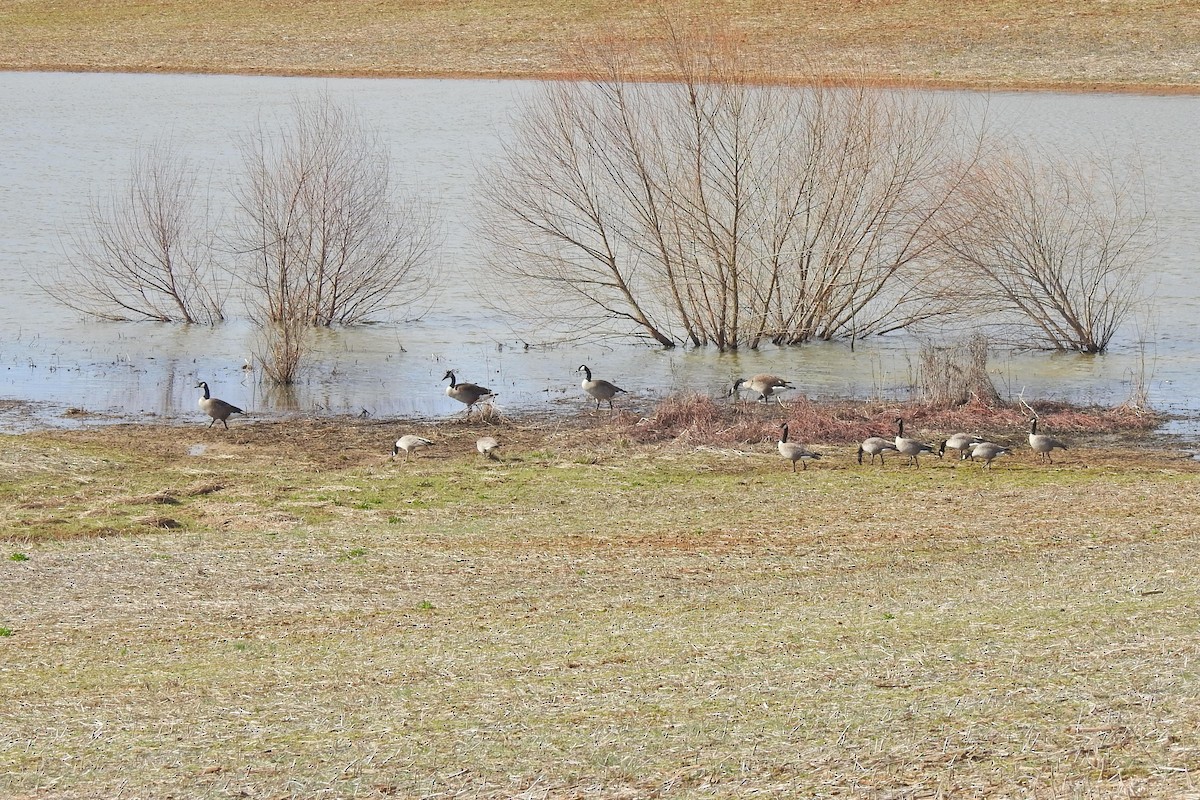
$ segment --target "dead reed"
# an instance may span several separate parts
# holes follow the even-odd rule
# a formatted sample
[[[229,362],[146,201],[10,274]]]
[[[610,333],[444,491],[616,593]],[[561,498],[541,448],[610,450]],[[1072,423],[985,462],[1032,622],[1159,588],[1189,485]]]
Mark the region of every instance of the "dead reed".
[[[949,408],[964,405],[973,400],[988,406],[1000,406],[1001,399],[988,372],[989,340],[981,334],[976,334],[963,341],[947,345],[925,344],[920,350],[918,368],[921,393],[927,405],[937,408]]]
[[[1028,414],[1019,405],[981,402],[975,393],[964,403],[947,407],[923,402],[907,403],[876,401],[812,401],[806,398],[767,403],[726,402],[699,395],[675,395],[662,400],[645,419],[622,418],[613,421],[631,440],[645,443],[673,441],[683,444],[735,445],[767,441],[777,436],[780,423],[789,423],[793,440],[821,444],[848,444],[873,436],[894,436],[896,417],[903,417],[910,430],[947,434],[960,431],[985,433],[1001,441],[1019,437],[1028,427]],[[1146,434],[1161,423],[1162,416],[1125,406],[1083,408],[1063,403],[1037,403],[1041,425],[1048,430],[1086,435],[1133,437]]]

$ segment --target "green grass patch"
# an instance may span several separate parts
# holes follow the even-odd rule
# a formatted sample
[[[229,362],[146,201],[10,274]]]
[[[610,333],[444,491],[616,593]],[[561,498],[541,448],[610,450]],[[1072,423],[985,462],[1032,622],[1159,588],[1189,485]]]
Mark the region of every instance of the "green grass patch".
[[[1198,470],[1155,455],[1119,459],[1099,449],[1050,469],[1018,456],[992,472],[940,462],[914,470],[856,466],[848,449],[794,475],[766,443],[735,452],[638,445],[625,454],[546,441],[486,466],[469,452],[397,466],[367,449],[340,468],[331,456],[350,450],[336,439],[278,464],[270,447],[236,446],[205,460],[176,455],[164,433],[162,449],[119,443],[43,501],[82,510],[99,497],[133,498],[138,514],[154,509],[190,520],[183,529],[128,529],[119,536],[18,537],[30,563],[0,572],[0,595],[9,598],[0,662],[10,714],[0,749],[0,789],[21,796],[51,783],[67,795],[172,794],[191,796],[368,793],[416,796],[439,792],[502,798],[521,793],[704,796],[919,795],[934,787],[948,796],[1175,796],[1185,793],[1200,750],[1200,652],[1194,635],[1200,579],[1186,566],[1200,541],[1194,514]],[[108,465],[125,459],[124,448],[142,447],[135,480]],[[118,525],[127,511],[98,503],[93,521]]]

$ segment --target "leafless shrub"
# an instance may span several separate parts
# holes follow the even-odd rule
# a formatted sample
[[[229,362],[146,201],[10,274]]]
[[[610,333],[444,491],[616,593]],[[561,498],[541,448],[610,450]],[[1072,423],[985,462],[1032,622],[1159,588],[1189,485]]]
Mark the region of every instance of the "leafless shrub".
[[[580,67],[591,81],[548,84],[529,106],[500,165],[484,180],[484,215],[494,271],[508,281],[517,297],[509,306],[518,313],[600,335],[638,335],[665,346],[685,343],[730,349],[876,334],[898,329],[949,310],[945,297],[928,293],[927,273],[939,266],[932,222],[976,156],[979,139],[962,135],[948,106],[933,96],[874,90],[863,85],[795,87],[755,86],[735,51],[712,41],[698,43],[667,30],[665,56],[682,81],[651,85],[632,79],[618,49],[598,53]]]
[[[260,129],[240,144],[246,172],[238,192],[239,216],[235,224],[234,244],[246,261],[243,273],[264,319],[275,323],[301,319],[313,326],[363,322],[382,310],[411,306],[424,299],[430,288],[432,257],[441,234],[430,209],[415,198],[398,198],[392,184],[389,161],[383,144],[347,111],[325,96],[312,101],[296,100],[292,120],[275,131]]]
[[[304,360],[310,348],[311,327],[305,319],[294,318],[274,321],[268,320],[259,320],[259,342],[254,355],[262,367],[263,374],[273,383],[279,386],[289,386],[296,383],[301,373]]]
[[[36,275],[34,281],[56,302],[87,315],[110,320],[142,320],[211,324],[223,320],[228,278],[217,266],[206,216],[196,192],[197,175],[186,160],[161,143],[134,155],[126,184],[106,198],[91,200],[86,222],[69,236],[70,248],[63,271],[43,281]]]
[[[1135,364],[1129,372],[1130,386],[1130,393],[1124,405],[1139,412],[1150,409],[1150,386],[1153,374],[1154,362],[1153,356],[1148,353],[1148,343],[1143,339],[1137,352]]]
[[[964,341],[950,345],[925,344],[921,348],[918,367],[921,392],[925,401],[933,407],[946,408],[964,405],[973,399],[989,406],[997,406],[1000,402],[1000,397],[987,370],[989,342],[983,334],[976,334]]]
[[[1143,301],[1143,265],[1153,246],[1155,226],[1137,175],[1121,179],[1111,165],[1070,163],[1057,156],[1015,148],[979,168],[959,197],[960,202],[941,219],[947,230],[938,240],[958,268],[953,276],[976,299],[969,301],[993,323],[1007,323],[1017,329],[1017,341],[1024,346],[1091,353],[1103,353],[1120,327]]]

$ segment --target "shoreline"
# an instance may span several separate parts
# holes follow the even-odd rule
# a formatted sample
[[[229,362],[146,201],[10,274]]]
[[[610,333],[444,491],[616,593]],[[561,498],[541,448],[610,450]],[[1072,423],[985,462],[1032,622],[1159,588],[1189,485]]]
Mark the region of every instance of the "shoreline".
[[[1002,432],[1008,438],[1023,436],[1029,413],[1014,402],[991,406],[974,401],[958,407],[938,408],[919,400],[795,397],[769,404],[747,401],[736,402],[697,394],[674,394],[659,398],[645,398],[615,410],[596,413],[570,400],[553,409],[480,410],[467,418],[461,412],[440,416],[380,416],[332,412],[322,413],[251,411],[230,421],[228,435],[272,440],[287,438],[281,431],[295,427],[350,430],[388,427],[451,431],[462,428],[481,428],[503,432],[520,431],[530,434],[601,429],[644,445],[680,441],[701,445],[734,446],[752,444],[761,437],[761,428],[784,416],[800,422],[794,428],[812,442],[826,446],[847,446],[886,429],[896,415],[925,430],[945,435],[958,430]],[[21,400],[0,400],[4,436],[94,436],[121,439],[140,431],[162,434],[169,431],[210,432],[203,412],[183,409],[164,415],[128,415]],[[1191,440],[1184,434],[1162,433],[1161,428],[1179,417],[1152,408],[1142,409],[1125,404],[1106,406],[1050,401],[1038,404],[1039,419],[1084,443],[1120,443],[1132,447],[1161,447],[1168,442],[1187,452]],[[21,423],[11,425],[14,415]]]
[[[252,77],[397,80],[510,81],[583,81],[591,79],[582,71],[534,71],[504,70],[495,72],[464,70],[272,69],[267,68],[237,69],[188,65],[90,66],[84,65],[44,64],[19,65],[0,64],[0,72],[18,73]],[[1087,82],[921,79],[875,76],[855,77],[830,73],[811,80],[800,80],[790,76],[757,76],[750,82],[758,85],[807,87],[818,83],[834,84],[853,81],[873,88],[924,91],[1065,94],[1103,94],[1178,97],[1200,96],[1200,84],[1136,84],[1106,81]],[[631,79],[643,82],[671,82],[679,76],[645,72]]]

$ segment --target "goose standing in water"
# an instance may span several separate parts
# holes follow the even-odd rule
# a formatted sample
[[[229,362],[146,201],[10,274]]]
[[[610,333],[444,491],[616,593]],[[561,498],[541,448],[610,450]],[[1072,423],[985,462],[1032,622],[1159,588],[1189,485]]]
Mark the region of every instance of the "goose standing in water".
[[[199,381],[194,388],[202,388],[202,396],[198,402],[199,408],[211,418],[209,429],[218,420],[222,422],[224,427],[228,430],[227,419],[233,414],[245,414],[243,410],[225,401],[211,397],[208,384],[204,381]]]
[[[1034,416],[1031,420],[1030,434],[1028,438],[1030,446],[1034,451],[1039,454],[1042,460],[1053,464],[1051,452],[1054,448],[1067,449],[1067,445],[1059,440],[1044,434],[1038,434],[1037,429],[1038,419]]]
[[[918,456],[922,453],[935,453],[932,447],[917,440],[903,437],[904,424],[903,419],[899,417],[894,420],[898,427],[898,433],[894,440],[895,448],[902,454],[906,455],[910,458],[907,463],[919,468]]]
[[[974,445],[984,442],[984,438],[964,433],[955,433],[947,439],[942,441],[939,446],[938,453],[940,457],[944,456],[946,449],[954,449],[959,451],[959,459],[963,460],[971,457],[970,451]]]
[[[393,446],[392,453],[393,458],[401,451],[405,451],[405,463],[409,460],[410,453],[419,449],[433,445],[433,441],[416,435],[405,435],[398,439]]]
[[[858,464],[862,464],[864,454],[869,455],[872,464],[877,455],[880,459],[881,466],[884,462],[883,453],[888,450],[897,451],[896,445],[881,437],[869,437],[862,442],[858,448],[857,456]]]
[[[789,425],[785,423],[780,426],[781,432],[780,440],[777,446],[779,452],[782,457],[791,461],[794,473],[796,470],[796,462],[801,461],[805,470],[807,469],[807,460],[813,460],[821,458],[820,454],[813,452],[801,444],[788,441]]]
[[[772,374],[757,374],[748,379],[739,378],[735,381],[729,395],[737,398],[740,389],[744,386],[760,395],[760,401],[765,403],[772,394],[778,389],[789,389],[796,388],[788,381]]]
[[[442,380],[449,379],[450,383],[444,393],[449,397],[465,404],[468,417],[473,406],[481,400],[493,398],[497,395],[489,389],[473,383],[458,383],[454,370],[447,370]]]
[[[613,399],[617,393],[627,393],[625,390],[608,381],[599,379],[593,379],[591,371],[587,365],[582,365],[576,371],[584,373],[585,377],[581,384],[583,391],[596,400],[596,409],[599,410],[601,401],[607,401],[611,410],[613,410]]]

